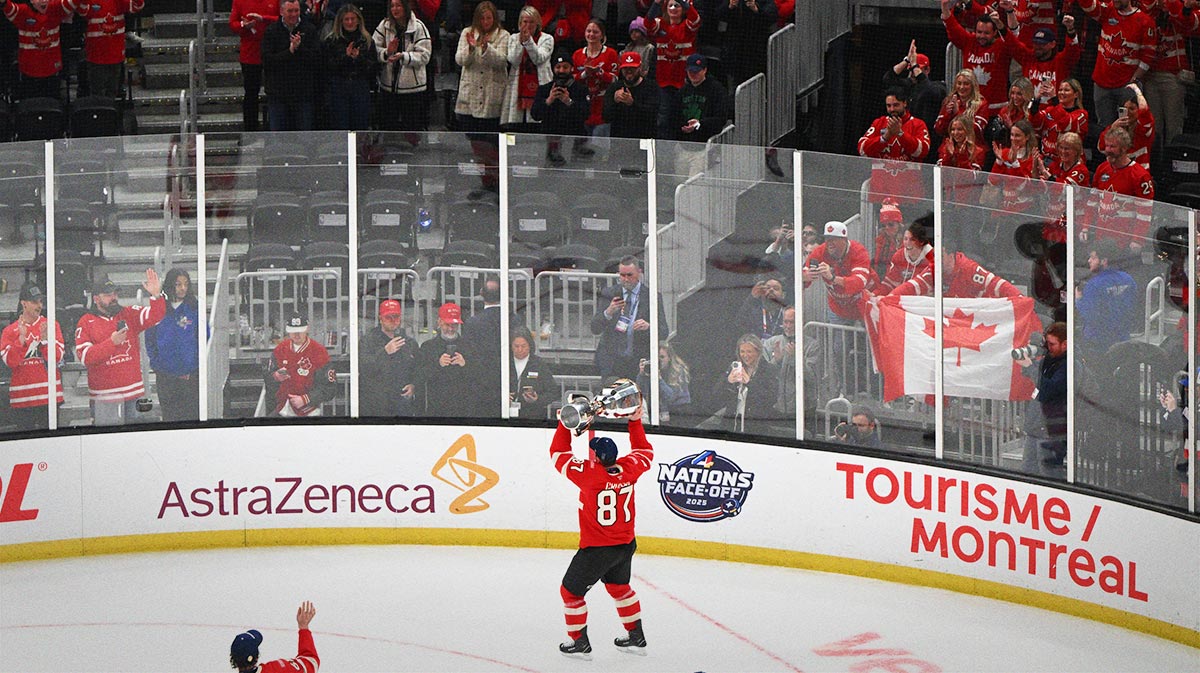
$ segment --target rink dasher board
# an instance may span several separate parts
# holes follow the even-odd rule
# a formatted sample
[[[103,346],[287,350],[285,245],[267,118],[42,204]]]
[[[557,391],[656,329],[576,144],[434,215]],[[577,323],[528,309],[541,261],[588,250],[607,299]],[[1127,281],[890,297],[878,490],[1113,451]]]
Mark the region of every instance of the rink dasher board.
[[[577,544],[578,490],[551,466],[548,449],[553,432],[547,429],[449,426],[287,425],[150,431],[41,438],[7,443],[0,464],[0,563],[106,553],[287,544],[431,544],[571,548]],[[1041,607],[1105,622],[1200,647],[1200,585],[1194,582],[1200,526],[1182,519],[1080,493],[981,474],[875,458],[706,438],[651,435],[655,464],[638,482],[632,506],[615,497],[609,515],[622,516],[634,506],[641,552],[806,568],[944,588]],[[586,439],[572,443],[577,456],[586,457]],[[613,434],[621,448],[629,446],[623,432]]]

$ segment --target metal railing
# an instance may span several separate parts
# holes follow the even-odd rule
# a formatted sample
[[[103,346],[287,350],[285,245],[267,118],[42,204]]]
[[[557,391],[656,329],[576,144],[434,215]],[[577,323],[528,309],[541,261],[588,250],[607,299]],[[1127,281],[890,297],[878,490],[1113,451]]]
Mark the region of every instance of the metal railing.
[[[768,64],[766,72],[766,119],[765,144],[773,144],[796,128],[795,102],[800,90],[800,45],[799,34],[795,24],[789,24],[768,37]]]
[[[1166,300],[1166,279],[1160,276],[1152,279],[1147,283],[1145,294],[1145,308],[1143,340],[1152,344],[1161,344],[1165,337],[1165,329],[1168,313],[1168,308]]]
[[[483,301],[480,295],[485,279],[490,276],[500,276],[501,270],[497,268],[441,266],[430,268],[426,274],[424,286],[417,288],[418,301],[424,304],[424,310],[420,312],[423,319],[420,332],[425,338],[417,337],[422,341],[436,332],[437,310],[443,304],[449,302],[458,304],[464,315],[472,315],[483,307]],[[533,296],[533,275],[528,269],[510,269],[508,273],[510,304],[513,313],[529,315],[529,304]]]
[[[280,335],[289,313],[307,309],[310,336],[326,345],[332,354],[342,354],[348,346],[347,339],[348,323],[342,298],[343,283],[342,270],[337,267],[303,270],[272,270],[241,272],[236,277],[238,306],[245,309],[246,323],[243,327],[247,334],[238,340],[237,355],[269,350],[276,337]]]
[[[402,327],[415,338],[422,327],[421,313],[418,306],[414,291],[419,282],[419,275],[412,269],[378,268],[359,268],[359,318],[368,321],[378,318],[379,303],[387,299],[394,299],[402,303]]]
[[[538,351],[545,357],[556,357],[560,360],[583,361],[590,360],[599,342],[599,336],[591,333],[590,322],[596,311],[598,299],[602,290],[616,283],[620,277],[616,274],[564,271],[539,273],[534,280],[534,324],[538,326]]]

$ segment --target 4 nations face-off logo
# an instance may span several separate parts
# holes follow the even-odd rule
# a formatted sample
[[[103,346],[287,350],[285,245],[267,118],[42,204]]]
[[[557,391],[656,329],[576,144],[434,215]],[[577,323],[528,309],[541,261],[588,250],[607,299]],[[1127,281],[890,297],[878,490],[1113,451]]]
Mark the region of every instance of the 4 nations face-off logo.
[[[708,449],[700,453],[682,458],[673,464],[660,463],[658,478],[662,499],[669,510],[684,519],[699,522],[712,522],[739,515],[753,484],[754,474],[742,470],[736,463]]]

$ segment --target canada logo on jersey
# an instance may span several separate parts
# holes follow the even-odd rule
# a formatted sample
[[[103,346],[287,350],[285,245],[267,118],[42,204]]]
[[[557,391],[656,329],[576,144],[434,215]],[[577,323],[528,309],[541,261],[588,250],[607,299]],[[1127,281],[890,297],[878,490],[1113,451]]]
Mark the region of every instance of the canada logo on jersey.
[[[753,484],[754,474],[742,470],[736,463],[709,450],[682,458],[672,464],[660,463],[658,478],[661,496],[667,508],[680,517],[690,521],[703,522],[717,521],[740,514]]]

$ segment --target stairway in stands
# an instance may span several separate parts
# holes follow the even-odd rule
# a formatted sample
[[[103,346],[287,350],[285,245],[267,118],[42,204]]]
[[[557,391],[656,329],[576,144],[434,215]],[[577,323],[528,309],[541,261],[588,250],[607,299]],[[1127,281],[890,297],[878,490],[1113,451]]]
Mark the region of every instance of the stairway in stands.
[[[144,19],[144,25],[151,26],[143,35],[140,76],[135,76],[133,98],[139,134],[177,133],[180,127],[179,92],[188,88],[189,66],[188,48],[190,42],[197,39],[197,16],[194,11],[189,13],[158,13]],[[198,93],[199,114],[198,131],[206,133],[241,131],[242,78],[238,58],[239,39],[229,30],[227,11],[215,14],[215,40],[208,43],[205,55],[207,90]]]

